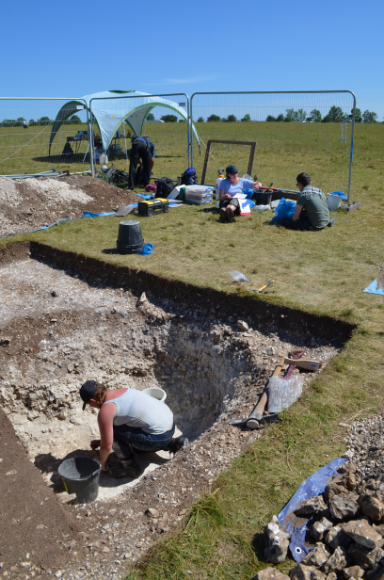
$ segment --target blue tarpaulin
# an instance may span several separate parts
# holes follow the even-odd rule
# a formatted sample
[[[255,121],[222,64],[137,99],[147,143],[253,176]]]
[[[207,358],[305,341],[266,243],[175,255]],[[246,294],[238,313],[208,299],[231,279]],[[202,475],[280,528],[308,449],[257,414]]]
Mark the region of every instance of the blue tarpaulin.
[[[285,532],[291,534],[290,550],[295,560],[300,563],[303,558],[313,549],[306,547],[304,543],[309,520],[297,529],[295,526],[295,517],[293,512],[298,508],[300,503],[314,496],[322,494],[324,492],[329,478],[337,475],[337,469],[347,460],[344,458],[337,458],[307,478],[300,486],[287,504],[277,516],[280,524]]]
[[[377,279],[376,279],[366,288],[362,291],[365,293],[380,295],[384,295],[384,290],[383,286],[380,285]]]

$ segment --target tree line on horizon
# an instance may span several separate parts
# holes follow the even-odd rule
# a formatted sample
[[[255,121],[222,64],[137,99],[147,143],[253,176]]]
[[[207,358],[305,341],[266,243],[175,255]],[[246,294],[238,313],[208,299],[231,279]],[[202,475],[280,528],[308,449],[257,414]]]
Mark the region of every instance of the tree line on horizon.
[[[12,127],[23,126],[25,119],[24,117],[20,117],[15,120],[10,119],[6,119],[0,122],[0,127]],[[27,122],[29,126],[46,126],[55,122],[47,116],[44,116],[37,120],[31,119]],[[83,123],[80,118],[76,114],[69,119],[65,121],[65,124],[81,124]]]
[[[295,110],[294,108],[286,109],[286,115],[280,114],[276,117],[268,115],[265,122],[321,122],[325,123],[332,122],[351,122],[353,117],[353,109],[350,115],[344,113],[341,107],[332,106],[327,115],[323,117],[320,110],[314,109],[308,114],[302,109]],[[377,123],[377,113],[367,110],[362,113],[360,109],[356,108],[355,115],[355,123]],[[237,119],[235,115],[229,115],[225,118],[222,118],[217,115],[213,114],[207,118],[207,122],[239,122],[250,122],[251,118],[248,113],[241,119]],[[196,122],[204,122],[204,117],[199,117]]]

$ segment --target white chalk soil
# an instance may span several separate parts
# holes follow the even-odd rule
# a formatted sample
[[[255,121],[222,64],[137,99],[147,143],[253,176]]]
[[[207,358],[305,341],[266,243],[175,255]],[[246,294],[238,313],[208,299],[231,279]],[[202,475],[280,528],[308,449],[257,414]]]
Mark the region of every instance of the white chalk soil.
[[[190,439],[191,445],[172,456],[166,452],[140,456],[145,473],[138,479],[113,480],[106,474],[101,474],[99,498],[92,504],[81,506],[67,505],[65,509],[75,511],[79,524],[84,530],[84,544],[75,548],[73,578],[82,577],[76,567],[79,563],[98,578],[111,578],[115,572],[123,573],[131,562],[141,558],[158,534],[165,533],[178,524],[194,497],[208,488],[217,474],[224,469],[241,453],[250,436],[259,437],[263,431],[249,432],[229,425],[229,419],[248,416],[272,373],[279,357],[287,354],[294,347],[306,347],[292,334],[262,331],[250,325],[246,332],[238,330],[237,320],[225,321],[215,314],[208,315],[157,298],[146,290],[147,300],[140,305],[137,297],[121,288],[105,287],[96,279],[87,282],[68,273],[34,260],[22,260],[0,267],[0,403],[47,485],[59,493],[64,489],[56,469],[67,457],[91,455],[90,440],[98,437],[96,411],[87,408],[83,413],[78,391],[86,379],[96,379],[110,388],[130,387],[141,390],[158,386],[167,392],[167,403],[173,411],[178,432]],[[325,363],[338,353],[336,348],[313,337],[307,352],[309,358],[321,358]],[[156,511],[149,518],[145,513],[149,507]],[[315,374],[306,373],[305,385]]]

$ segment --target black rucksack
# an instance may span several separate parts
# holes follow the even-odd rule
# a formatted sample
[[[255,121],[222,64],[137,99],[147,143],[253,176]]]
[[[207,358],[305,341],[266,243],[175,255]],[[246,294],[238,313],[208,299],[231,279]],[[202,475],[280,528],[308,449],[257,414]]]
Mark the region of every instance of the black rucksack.
[[[158,179],[157,184],[156,197],[167,198],[170,193],[172,192],[175,187],[175,185],[172,179],[165,177]]]
[[[190,167],[182,174],[181,179],[181,184],[184,185],[193,185],[197,183],[197,175],[195,169],[192,167]]]

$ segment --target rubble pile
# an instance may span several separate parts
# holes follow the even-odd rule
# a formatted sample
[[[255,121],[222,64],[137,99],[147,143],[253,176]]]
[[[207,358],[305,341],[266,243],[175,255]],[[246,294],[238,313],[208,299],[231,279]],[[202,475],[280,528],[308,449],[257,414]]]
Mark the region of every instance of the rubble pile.
[[[296,528],[307,521],[307,530],[304,545],[310,550],[296,567],[290,571],[290,580],[358,580],[363,577],[368,580],[381,580],[384,576],[384,473],[373,475],[365,469],[361,470],[355,462],[348,461],[339,468],[337,475],[329,479],[324,494],[312,497],[302,502],[294,512],[297,522]],[[275,564],[283,562],[288,554],[289,536],[284,531],[275,515],[265,528],[268,544],[265,553],[267,561]],[[283,580],[280,576],[289,577],[271,567],[257,574],[256,580],[268,580],[272,578]]]

